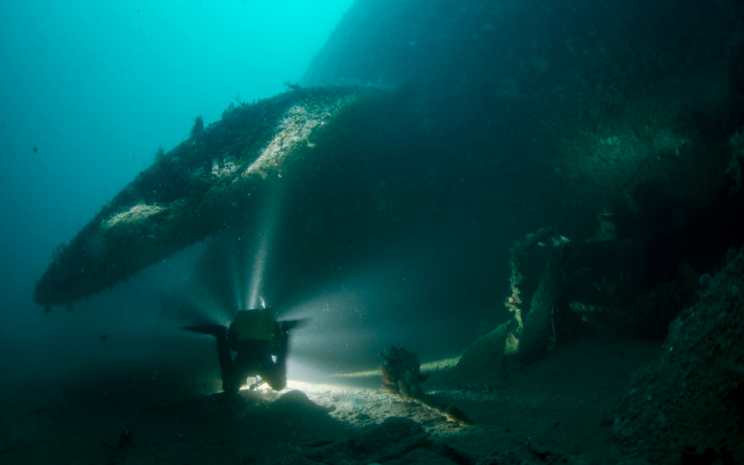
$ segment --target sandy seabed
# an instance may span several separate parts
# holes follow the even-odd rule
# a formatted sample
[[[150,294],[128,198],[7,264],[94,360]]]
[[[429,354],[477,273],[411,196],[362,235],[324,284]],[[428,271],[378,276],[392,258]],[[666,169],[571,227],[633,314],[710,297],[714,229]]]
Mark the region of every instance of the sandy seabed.
[[[631,389],[631,376],[658,356],[660,345],[646,341],[586,339],[558,349],[541,361],[507,370],[497,381],[461,383],[447,370],[434,371],[422,387],[438,401],[457,405],[475,424],[460,427],[436,412],[414,403],[401,401],[380,390],[380,374],[353,376],[328,376],[319,383],[291,381],[286,390],[278,393],[262,389],[243,391],[238,399],[168,387],[185,383],[177,378],[156,384],[149,382],[146,369],[132,370],[110,368],[108,372],[88,375],[90,379],[64,384],[35,379],[29,382],[4,382],[0,387],[0,464],[251,464],[255,463],[300,464],[326,463],[335,464],[510,464],[555,463],[585,464],[630,463],[614,445],[613,423],[619,399]]]

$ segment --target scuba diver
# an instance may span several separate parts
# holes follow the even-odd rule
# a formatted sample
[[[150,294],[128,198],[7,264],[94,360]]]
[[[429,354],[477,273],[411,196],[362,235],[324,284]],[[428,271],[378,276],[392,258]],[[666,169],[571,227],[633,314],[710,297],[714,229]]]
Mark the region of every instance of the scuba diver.
[[[236,394],[249,377],[258,376],[274,390],[279,391],[286,387],[286,362],[289,338],[289,330],[297,326],[303,320],[290,320],[278,322],[274,320],[273,313],[270,309],[239,310],[234,320],[228,328],[218,324],[207,324],[183,327],[183,329],[193,332],[215,336],[217,340],[217,350],[221,373],[223,391],[229,394]],[[236,352],[234,360],[231,352]]]

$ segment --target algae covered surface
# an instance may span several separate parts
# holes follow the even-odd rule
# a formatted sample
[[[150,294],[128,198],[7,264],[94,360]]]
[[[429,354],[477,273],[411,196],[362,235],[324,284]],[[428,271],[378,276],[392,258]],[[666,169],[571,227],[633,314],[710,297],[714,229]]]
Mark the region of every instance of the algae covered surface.
[[[333,127],[335,119],[348,107],[358,102],[370,89],[358,87],[337,87],[294,90],[250,105],[231,106],[224,112],[221,120],[196,133],[169,152],[160,154],[151,166],[142,172],[101,210],[69,243],[61,245],[55,252],[53,262],[37,284],[33,300],[48,308],[54,305],[71,305],[75,301],[106,289],[195,242],[215,234],[235,219],[254,213],[267,188],[287,167],[314,147],[316,133]]]

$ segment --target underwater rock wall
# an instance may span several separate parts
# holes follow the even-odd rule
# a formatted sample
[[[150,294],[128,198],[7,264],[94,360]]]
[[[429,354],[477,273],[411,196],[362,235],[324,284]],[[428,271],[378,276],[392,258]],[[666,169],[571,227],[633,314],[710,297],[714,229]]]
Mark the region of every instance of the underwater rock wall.
[[[744,424],[742,418],[744,411],[744,254],[732,249],[727,266],[717,274],[697,304],[684,310],[670,326],[669,335],[663,347],[661,359],[650,366],[635,380],[633,389],[622,400],[614,421],[615,435],[626,452],[654,458],[659,463],[679,464],[679,453],[686,445],[700,449],[713,448],[718,452],[726,444],[736,457],[744,457]]]

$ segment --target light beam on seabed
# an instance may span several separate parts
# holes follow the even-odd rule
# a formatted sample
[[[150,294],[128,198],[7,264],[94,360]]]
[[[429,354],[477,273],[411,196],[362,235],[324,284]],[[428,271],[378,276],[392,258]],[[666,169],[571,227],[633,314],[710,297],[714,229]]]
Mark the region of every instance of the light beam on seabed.
[[[364,372],[340,374],[318,381],[297,380],[293,377],[288,380],[286,388],[279,392],[272,391],[266,384],[262,384],[257,390],[260,394],[269,398],[276,398],[287,392],[295,390],[303,392],[311,401],[327,410],[330,415],[340,421],[353,424],[358,427],[374,423],[379,423],[392,416],[401,416],[400,406],[402,401],[379,388],[381,381],[381,372],[377,370]],[[428,372],[447,369],[457,362],[453,359],[449,359],[422,364],[422,371]],[[370,377],[369,382],[349,384],[343,378],[363,377]],[[447,390],[448,396],[453,394]],[[438,392],[433,390],[430,394]]]
[[[289,376],[294,379],[311,380],[324,379],[331,373],[339,371],[339,365],[345,365],[358,370],[360,364],[366,368],[377,361],[374,352],[365,357],[354,353],[351,360],[347,359],[349,344],[359,344],[366,348],[374,344],[370,342],[374,339],[376,331],[372,329],[319,331],[299,329],[290,333],[290,345],[288,370]],[[362,363],[358,362],[361,357]]]
[[[393,296],[405,294],[405,279],[400,279],[400,269],[395,273],[381,263],[373,262],[351,276],[345,276],[342,282],[328,283],[322,291],[311,298],[289,307],[279,315],[279,319],[308,318],[307,322],[291,334],[291,357],[296,360],[300,357],[312,361],[313,368],[324,368],[325,372],[356,371],[369,367],[378,361],[375,355],[393,341],[390,336],[395,330],[379,320],[376,327],[371,326],[370,309],[400,305]],[[396,340],[405,340],[405,334]]]
[[[262,307],[261,292],[267,264],[274,236],[280,216],[280,207],[282,196],[282,188],[280,183],[276,183],[268,197],[267,205],[265,206],[261,220],[259,224],[257,247],[254,253],[252,266],[249,271],[249,266],[247,259],[244,266],[246,279],[250,275],[250,280],[244,308],[250,309]]]
[[[369,424],[382,422],[392,414],[384,407],[391,404],[391,395],[377,388],[358,387],[339,384],[320,383],[292,380],[288,380],[285,390],[276,393],[263,383],[257,390],[260,394],[269,398],[276,398],[289,391],[299,391],[305,394],[311,401],[327,410],[330,415],[340,421]],[[359,421],[360,417],[366,419]]]
[[[290,332],[290,349],[289,354],[290,376],[295,377],[299,375],[306,379],[310,375],[323,376],[328,373],[329,365],[336,363],[340,355],[348,351],[348,344],[362,345],[375,337],[377,331],[365,324],[357,324],[356,317],[349,314],[349,310],[364,307],[363,297],[352,291],[337,286],[333,291],[322,292],[314,297],[284,310],[279,316],[279,320],[304,319],[300,326]]]
[[[374,298],[377,305],[389,304],[388,300],[378,297],[391,294],[390,289],[398,290],[400,284],[390,281],[388,267],[373,266],[348,280],[346,284],[337,283],[328,290],[298,305],[294,305],[279,315],[279,319],[308,318],[308,323],[290,332],[290,347],[288,359],[288,383],[285,390],[301,390],[312,400],[322,406],[357,412],[365,410],[364,405],[375,405],[390,399],[390,395],[380,390],[374,377],[381,377],[381,372],[373,370],[339,375],[338,365],[334,366],[336,355],[340,359],[347,354],[351,346],[372,349],[367,365],[374,360],[375,351],[384,347],[379,347],[381,328],[373,328],[367,325],[348,325],[352,309],[365,309],[367,299]],[[370,384],[374,387],[352,386],[345,379],[365,376],[370,378]],[[430,370],[443,369],[454,365],[456,360],[434,362]],[[259,389],[267,395],[279,395],[263,384]],[[330,378],[331,371],[337,373]]]
[[[454,368],[461,358],[459,357],[452,357],[430,362],[422,363],[420,367],[420,373],[429,373]],[[349,373],[336,373],[329,375],[332,378],[350,378],[381,377],[381,370],[368,370]]]
[[[357,340],[366,333],[374,334],[374,331],[362,331],[343,329],[329,332],[313,330],[312,325],[294,330],[290,335],[290,349],[287,362],[287,385],[282,391],[276,392],[264,383],[255,390],[265,397],[277,397],[286,392],[295,390],[303,392],[312,401],[318,405],[328,409],[330,414],[340,420],[354,414],[364,413],[383,402],[390,400],[390,395],[378,389],[376,383],[374,387],[354,386],[347,385],[340,380],[334,380],[328,377],[329,369],[327,363],[332,361],[323,356],[313,356],[306,353],[308,347],[314,351],[336,353],[347,342]],[[294,317],[310,317],[327,306],[324,299],[320,300],[316,299],[315,304],[306,304],[289,313]],[[376,422],[383,421],[388,413],[380,411],[379,415],[370,415],[369,420]],[[249,385],[241,390],[250,390]]]

